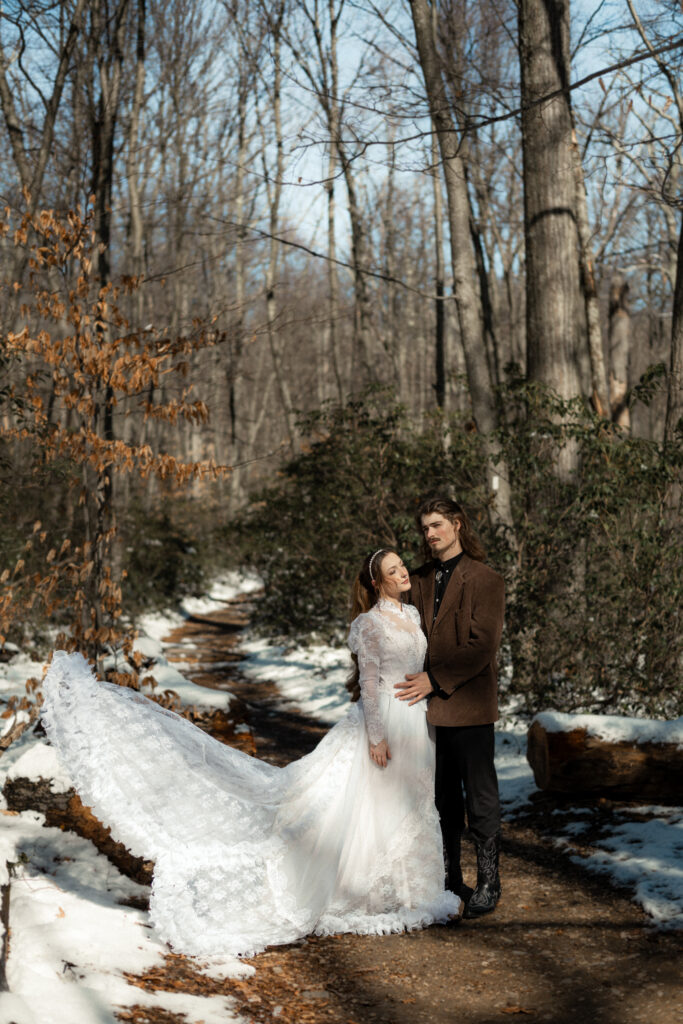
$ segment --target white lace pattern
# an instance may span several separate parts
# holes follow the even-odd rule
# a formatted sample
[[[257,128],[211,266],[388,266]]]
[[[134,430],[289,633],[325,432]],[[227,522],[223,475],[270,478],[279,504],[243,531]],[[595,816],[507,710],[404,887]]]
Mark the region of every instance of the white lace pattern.
[[[395,683],[403,681],[406,673],[416,673],[422,670],[427,644],[426,639],[420,627],[419,611],[411,605],[404,605],[400,609],[390,601],[380,600],[369,612],[359,615],[351,624],[348,641],[349,648],[358,658],[362,701],[368,735],[371,743],[375,745],[387,736],[381,708],[380,695],[395,696]],[[426,712],[426,701],[417,706]]]
[[[411,708],[394,697],[393,684],[409,671],[419,671],[424,640],[415,635],[411,610],[397,623],[379,607],[353,624],[350,640],[362,663],[371,667],[362,698],[307,756],[280,769],[219,743],[182,718],[131,690],[96,681],[84,657],[56,651],[44,685],[43,719],[47,734],[85,803],[136,854],[155,861],[150,916],[161,937],[179,951],[197,955],[252,955],[270,945],[290,942],[309,933],[351,932],[377,934],[425,926],[457,912],[459,900],[443,889],[444,871],[439,822],[433,799],[434,749],[421,705]],[[380,769],[369,758],[365,715],[371,707],[393,754],[387,769]],[[367,656],[362,636],[367,630],[372,653]]]

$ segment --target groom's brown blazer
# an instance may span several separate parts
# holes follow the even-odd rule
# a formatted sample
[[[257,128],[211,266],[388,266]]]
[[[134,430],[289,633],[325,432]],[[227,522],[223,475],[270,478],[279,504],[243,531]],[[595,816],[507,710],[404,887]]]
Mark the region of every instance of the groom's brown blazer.
[[[428,639],[427,665],[444,696],[436,694],[429,699],[427,718],[432,724],[442,726],[469,726],[493,723],[498,719],[496,654],[500,643],[504,616],[504,582],[501,576],[483,563],[464,554],[454,569],[435,620],[433,620],[434,596],[434,579],[437,563],[432,560],[411,573],[411,600],[420,612],[423,627]]]

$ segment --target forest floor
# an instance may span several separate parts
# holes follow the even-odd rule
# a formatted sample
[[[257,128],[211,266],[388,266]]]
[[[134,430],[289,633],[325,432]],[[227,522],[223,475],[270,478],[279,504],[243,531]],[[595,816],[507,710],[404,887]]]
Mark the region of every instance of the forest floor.
[[[589,1021],[604,1024],[671,1024],[680,1019],[683,934],[653,929],[651,919],[623,893],[582,869],[554,846],[550,833],[552,802],[542,799],[504,825],[502,865],[503,896],[495,914],[475,922],[462,921],[413,933],[375,937],[353,936],[311,937],[286,947],[273,947],[249,962],[257,969],[248,979],[212,979],[195,971],[191,959],[169,953],[163,968],[127,980],[141,988],[231,997],[235,1010],[248,1022],[363,1024],[374,1021],[383,1024],[492,1024],[508,1017],[565,1024]],[[247,621],[247,606],[238,602],[220,611],[191,618],[168,637],[167,658],[183,663],[183,672],[199,685],[228,690],[244,702],[257,756],[281,765],[310,751],[327,729],[284,701],[274,682],[249,682],[238,672],[240,631]],[[139,1005],[120,1013],[118,1019],[140,1024],[183,1024],[183,1016]],[[474,853],[466,843],[465,875],[472,882],[475,872]]]

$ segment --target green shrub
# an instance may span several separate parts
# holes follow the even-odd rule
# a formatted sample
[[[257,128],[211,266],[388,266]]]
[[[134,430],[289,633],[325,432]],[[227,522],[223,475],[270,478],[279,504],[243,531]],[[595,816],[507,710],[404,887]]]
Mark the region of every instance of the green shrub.
[[[189,499],[175,491],[150,502],[140,487],[119,515],[117,541],[121,554],[121,566],[125,571],[122,605],[127,616],[132,618],[151,609],[164,610],[188,594],[200,595],[220,569],[234,566],[230,559],[231,553],[223,541],[219,511],[207,494]]]
[[[562,403],[541,389],[524,386],[511,395],[514,412],[501,436],[513,482],[518,572],[509,574],[513,585],[507,611],[507,633],[513,653],[515,689],[525,697],[530,707],[552,706],[566,710],[582,709],[675,715],[681,712],[683,560],[680,496],[681,444],[665,448],[646,439],[626,436],[619,428],[593,415],[580,401]],[[559,481],[556,471],[560,450],[568,445],[576,446],[578,471],[569,482]]]
[[[351,584],[366,554],[383,544],[394,545],[408,562],[419,559],[419,539],[414,520],[421,498],[438,487],[451,490],[456,480],[459,494],[472,510],[476,519],[484,519],[484,496],[481,486],[483,458],[477,436],[458,430],[449,449],[445,450],[445,424],[437,417],[422,432],[414,431],[402,407],[393,403],[385,390],[374,390],[345,406],[330,406],[299,424],[310,442],[279,474],[276,482],[255,496],[247,513],[238,522],[245,558],[263,577],[267,591],[257,610],[263,625],[286,635],[314,631],[327,635],[339,635],[347,622]]]
[[[681,713],[681,614],[683,550],[680,528],[681,444],[666,448],[639,438],[626,437],[618,428],[595,417],[582,401],[563,403],[542,389],[513,381],[503,397],[509,420],[499,436],[507,461],[514,493],[514,545],[491,529],[488,519],[484,454],[477,433],[436,416],[418,431],[385,391],[372,391],[345,406],[330,406],[300,424],[310,442],[252,502],[247,512],[230,529],[241,545],[241,557],[262,573],[267,592],[258,609],[261,627],[282,634],[317,634],[341,639],[347,626],[350,586],[365,554],[384,543],[395,545],[410,564],[422,561],[414,516],[424,496],[452,492],[470,513],[489,554],[488,561],[506,576],[508,587],[505,648],[511,654],[513,671],[510,688],[530,711],[544,707],[672,715]],[[557,477],[558,454],[569,445],[578,452],[578,472],[566,482]]]

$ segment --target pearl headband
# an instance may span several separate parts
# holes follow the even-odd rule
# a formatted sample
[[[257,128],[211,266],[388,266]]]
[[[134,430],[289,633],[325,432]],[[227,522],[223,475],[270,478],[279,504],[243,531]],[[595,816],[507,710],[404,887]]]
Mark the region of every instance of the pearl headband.
[[[380,548],[371,556],[369,564],[369,574],[372,582],[375,582],[373,574],[373,564],[375,559],[379,555],[386,549]]]

